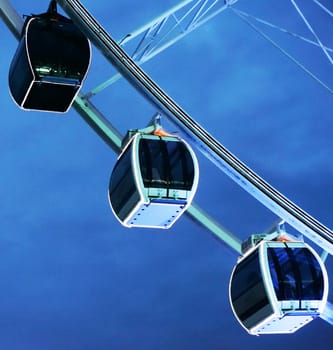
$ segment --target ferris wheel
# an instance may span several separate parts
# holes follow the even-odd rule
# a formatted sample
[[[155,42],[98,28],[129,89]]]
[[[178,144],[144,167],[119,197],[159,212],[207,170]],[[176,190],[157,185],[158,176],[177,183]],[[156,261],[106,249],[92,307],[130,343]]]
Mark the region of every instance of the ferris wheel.
[[[267,232],[267,239],[275,241],[271,247],[266,241],[266,236],[253,237],[243,245],[239,239],[225,229],[192,201],[192,195],[186,194],[197,186],[197,178],[193,175],[189,185],[186,179],[170,188],[163,184],[159,186],[154,185],[153,198],[160,196],[160,192],[174,192],[174,197],[169,197],[161,205],[161,200],[152,202],[153,213],[157,212],[159,205],[170,208],[170,216],[176,218],[184,208],[190,217],[208,229],[234,251],[244,256],[240,264],[255,258],[266,266],[259,273],[264,281],[270,273],[272,284],[264,289],[270,291],[266,297],[281,301],[281,305],[276,301],[274,311],[260,312],[260,316],[251,314],[245,323],[241,300],[234,308],[236,316],[247,330],[252,334],[281,332],[281,327],[271,327],[271,322],[277,324],[274,318],[288,320],[282,323],[282,332],[292,332],[319,315],[332,324],[332,319],[323,312],[327,299],[327,277],[324,266],[321,262],[327,255],[333,253],[333,232],[275,189],[230,152],[187,113],[150,78],[139,66],[152,58],[203,24],[223,11],[230,11],[248,24],[323,88],[332,93],[332,88],[299,60],[295,58],[264,32],[260,27],[265,26],[292,36],[322,51],[329,63],[333,64],[332,53],[333,49],[324,44],[295,0],[290,2],[313,38],[311,39],[282,27],[237,8],[238,0],[212,1],[201,1],[185,0],[140,28],[126,35],[118,43],[113,39],[78,0],[59,0],[57,2],[94,46],[116,67],[119,72],[89,92],[84,93],[79,89],[89,65],[89,45],[83,46],[81,55],[86,55],[87,59],[83,68],[74,68],[81,73],[76,76],[72,75],[65,81],[58,72],[52,74],[36,61],[36,68],[47,86],[57,87],[61,84],[72,89],[72,94],[67,106],[61,108],[61,113],[72,105],[87,122],[117,153],[124,152],[136,144],[137,153],[141,155],[139,140],[143,138],[151,141],[141,142],[148,155],[149,143],[164,136],[158,135],[156,122],[153,131],[137,130],[126,146],[122,145],[122,138],[117,130],[93,103],[93,97],[122,77],[126,78],[157,110],[158,115],[162,114],[178,126],[181,131],[184,141],[195,147],[241,187],[279,217],[279,223],[272,232]],[[284,268],[282,262],[286,255],[279,256],[278,249],[285,247],[289,251],[293,245],[285,242],[285,232],[282,228],[287,223],[324,250],[321,258],[303,243],[298,242],[294,249],[299,249],[299,254],[288,254],[295,263],[301,261],[316,267],[313,271],[313,284],[309,283],[309,289],[321,285],[319,293],[313,292],[309,302],[298,308],[291,304],[287,309],[293,311],[290,319],[283,314],[282,297],[277,297],[277,291],[283,287],[274,285],[273,270],[283,274]],[[34,30],[33,20],[24,24],[8,1],[2,0],[0,4],[1,17],[18,40],[24,27],[27,38],[30,30]],[[118,214],[120,221],[134,226],[143,216],[139,217],[148,206],[143,207],[135,202],[129,218],[124,214]],[[30,91],[20,101],[20,93],[13,88],[13,97],[22,108],[33,109],[36,93],[30,101]],[[319,1],[313,0],[314,5],[321,9],[327,16],[333,16],[332,12]],[[132,166],[137,169],[148,156],[143,156],[135,161],[132,155]],[[298,300],[304,298],[306,291],[300,291],[302,282],[297,281]],[[179,145],[180,141],[166,134],[169,142]],[[125,209],[116,201],[116,213],[122,213]],[[125,52],[125,47],[130,44],[135,47],[132,53]],[[185,158],[185,150],[179,150],[178,161]],[[49,13],[55,12],[56,2],[51,1]],[[145,184],[135,181],[142,192],[146,190]],[[274,255],[274,268],[266,261]],[[251,318],[260,318],[261,324],[251,323]],[[295,316],[295,309],[302,309],[305,313]],[[197,167],[195,159],[192,172],[196,175]],[[159,151],[167,156],[171,157],[171,151]],[[237,268],[233,276],[234,281],[238,281]],[[160,183],[165,182],[168,175],[160,179]],[[110,193],[118,186],[110,185]],[[36,27],[45,25],[37,20]],[[176,207],[169,207],[174,199]],[[13,87],[15,86],[15,76],[13,72]],[[185,204],[185,196],[191,197]],[[162,143],[159,149],[167,147]],[[235,301],[238,297],[230,297]],[[38,103],[36,109],[41,109]],[[182,175],[184,179],[190,177]],[[170,218],[165,219],[170,223]],[[40,88],[40,82],[36,85]]]

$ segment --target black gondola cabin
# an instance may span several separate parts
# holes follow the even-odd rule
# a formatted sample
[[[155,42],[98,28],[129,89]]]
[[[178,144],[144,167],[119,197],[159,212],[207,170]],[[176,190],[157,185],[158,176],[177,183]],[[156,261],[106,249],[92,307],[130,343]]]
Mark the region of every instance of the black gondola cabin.
[[[24,24],[20,41],[9,70],[9,89],[14,100],[22,109],[58,112],[62,113],[68,110],[79,91],[82,83],[87,73],[90,63],[91,50],[89,41],[69,19],[57,13],[48,13],[28,17]]]
[[[303,242],[263,241],[239,260],[232,273],[229,290],[230,303],[237,319],[244,328],[251,334],[293,333],[320,315],[326,304],[328,293],[328,278],[325,266],[319,256],[310,246]]]
[[[127,144],[119,157],[111,175],[109,189],[109,199],[111,207],[115,215],[123,226],[132,227],[169,228],[184,212],[191,203],[197,188],[199,173],[198,163],[194,153],[187,143],[175,136],[159,136],[152,134],[136,133]]]

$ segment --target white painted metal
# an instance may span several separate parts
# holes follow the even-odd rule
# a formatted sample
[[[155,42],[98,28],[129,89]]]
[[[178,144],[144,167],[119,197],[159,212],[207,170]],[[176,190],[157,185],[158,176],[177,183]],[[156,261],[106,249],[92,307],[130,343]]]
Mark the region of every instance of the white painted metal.
[[[125,47],[127,43],[135,40],[134,46],[135,48],[133,52],[128,52],[131,58],[139,65],[140,65],[154,57],[205,23],[225,10],[230,6],[236,3],[239,0],[231,0],[227,1],[223,0],[185,0],[151,21],[139,28],[127,34],[118,42],[120,46]],[[117,81],[121,76],[120,72],[113,76],[92,90],[91,92],[87,93],[86,97],[92,97]]]

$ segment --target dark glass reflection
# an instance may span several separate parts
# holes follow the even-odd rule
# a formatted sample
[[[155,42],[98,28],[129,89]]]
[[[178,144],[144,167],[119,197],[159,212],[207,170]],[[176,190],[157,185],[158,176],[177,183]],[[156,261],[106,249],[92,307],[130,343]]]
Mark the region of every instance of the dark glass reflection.
[[[132,171],[131,156],[131,148],[130,146],[118,161],[115,166],[111,176],[109,190],[109,196],[114,210],[120,219],[124,220],[127,215],[132,208],[137,202],[140,198],[134,179],[134,176]],[[125,207],[128,210],[124,210]]]
[[[86,38],[79,31],[70,21],[57,21],[46,18],[36,18],[31,23],[28,29],[27,42],[31,63],[35,73],[40,79],[44,77],[65,78],[78,83],[82,80],[86,72],[90,54]]]
[[[291,248],[286,246],[279,248],[268,248],[269,267],[273,285],[278,300],[320,300],[323,296],[324,282],[321,268],[319,263],[310,250],[305,247]]]
[[[261,310],[269,306],[269,302],[263,282],[261,271],[259,263],[258,251],[256,251],[246,258],[240,263],[237,266],[233,274],[230,293],[233,306],[236,313],[240,320],[243,322]],[[270,306],[267,311],[272,312]]]
[[[194,167],[191,155],[186,147],[182,142],[159,139],[146,139],[142,138],[139,143],[139,158],[141,173],[145,187],[191,190],[194,178]]]

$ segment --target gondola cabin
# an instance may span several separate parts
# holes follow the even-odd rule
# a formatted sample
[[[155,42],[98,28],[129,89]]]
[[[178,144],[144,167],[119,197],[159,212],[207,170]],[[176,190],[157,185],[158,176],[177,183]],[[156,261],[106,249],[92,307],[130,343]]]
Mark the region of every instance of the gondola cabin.
[[[14,100],[22,109],[58,112],[67,112],[80,89],[89,67],[90,63],[91,50],[89,41],[69,19],[57,13],[45,13],[45,14],[28,17],[24,24],[20,41],[9,70],[9,89]]]
[[[323,310],[327,300],[328,290],[328,279],[326,270],[322,261],[315,251],[304,242],[263,241],[239,260],[232,273],[229,290],[229,295],[232,308],[237,319],[240,323],[250,334],[293,333],[320,315]]]
[[[172,136],[159,136],[151,134],[136,133],[127,144],[118,159],[111,175],[109,189],[109,199],[111,207],[116,217],[124,226],[133,227],[168,228],[183,214],[192,201],[198,185],[199,169],[196,157],[189,145],[179,138]]]

